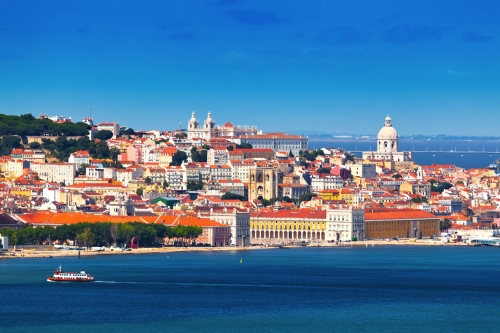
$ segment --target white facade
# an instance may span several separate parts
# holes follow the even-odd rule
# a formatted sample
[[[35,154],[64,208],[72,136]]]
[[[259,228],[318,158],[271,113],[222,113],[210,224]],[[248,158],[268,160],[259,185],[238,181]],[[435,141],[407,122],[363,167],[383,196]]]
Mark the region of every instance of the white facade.
[[[364,209],[350,207],[348,208],[331,209],[327,210],[327,223],[326,240],[335,241],[349,241],[353,239],[362,240],[364,239]]]
[[[412,156],[411,152],[399,152],[398,148],[399,142],[399,136],[393,126],[392,128],[391,118],[388,115],[385,119],[385,125],[379,132],[377,139],[377,151],[373,152],[363,152],[363,159],[390,160],[402,162],[403,161],[412,161]]]
[[[77,169],[78,169],[83,165],[89,165],[90,163],[90,155],[88,151],[79,151],[72,153],[68,159],[68,162],[71,163],[75,164],[76,168]]]
[[[188,122],[188,126],[187,130],[188,140],[197,138],[207,140],[212,140],[215,136],[215,123],[211,117],[211,113],[209,110],[207,118],[204,122],[202,127],[199,127],[199,124],[196,118],[195,112],[193,110],[191,119]]]
[[[336,189],[342,188],[343,186],[343,179],[335,175],[326,174],[320,174],[318,175],[311,175],[311,187],[313,192],[318,191]]]
[[[230,180],[232,179],[232,175],[231,168],[229,165],[210,165],[210,179],[213,180]]]
[[[214,220],[220,223],[227,225],[231,227],[230,243],[239,246],[250,246],[250,215],[249,211],[242,211],[235,208],[231,209],[231,208],[216,209],[210,208],[210,219]]]
[[[7,164],[7,170],[10,174],[11,177],[18,177],[22,175],[23,173],[23,169],[26,168],[30,168],[31,163],[27,161],[19,160],[15,161],[13,160],[9,160]]]
[[[71,185],[74,183],[74,179],[76,175],[76,169],[75,164],[69,163],[42,163],[44,164],[36,163],[31,163],[30,168],[32,171],[37,172],[39,177],[44,180],[51,182],[63,183],[66,185]]]
[[[369,164],[357,163],[349,166],[351,171],[351,175],[356,177],[369,178],[373,178],[377,177],[376,165],[374,164]]]
[[[207,163],[212,165],[213,164],[218,164],[222,165],[230,163],[229,162],[229,152],[225,149],[221,150],[217,149],[211,149],[207,151]]]
[[[113,134],[113,138],[115,138],[119,136],[120,131],[120,127],[118,123],[114,122],[102,122],[97,125],[97,127],[98,131],[105,130],[111,131]]]
[[[252,135],[240,136],[237,141],[241,144],[246,143],[251,144],[253,148],[265,148],[272,149],[275,151],[291,152],[295,155],[298,155],[299,151],[308,149],[308,138],[297,135],[289,135],[282,133],[267,133],[269,134],[256,135]]]
[[[94,166],[88,166],[86,169],[86,176],[93,179],[99,180],[104,178],[104,169],[102,168],[98,168]]]
[[[182,167],[170,166],[165,168],[165,179],[169,185],[169,188],[174,189],[185,189],[185,186],[187,182],[186,172]]]
[[[242,161],[230,161],[229,164],[231,168],[232,179],[239,179],[243,182],[248,182],[249,180],[249,170],[254,169],[256,169],[256,163],[251,160],[246,160]]]
[[[8,249],[8,237],[6,236],[2,236],[0,233],[0,250],[7,251]]]

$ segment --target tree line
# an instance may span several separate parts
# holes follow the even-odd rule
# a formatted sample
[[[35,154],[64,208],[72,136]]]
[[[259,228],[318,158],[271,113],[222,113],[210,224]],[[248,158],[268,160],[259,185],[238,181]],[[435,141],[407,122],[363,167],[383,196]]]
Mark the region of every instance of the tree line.
[[[88,134],[89,128],[87,124],[82,122],[74,123],[70,122],[62,123],[56,123],[48,119],[37,119],[30,114],[24,114],[20,116],[15,116],[0,114],[0,136],[7,135],[34,136],[50,135],[53,136],[65,135],[70,136],[83,136]]]
[[[0,234],[9,237],[9,245],[42,245],[56,242],[60,244],[66,244],[70,241],[74,241],[80,246],[107,246],[119,244],[128,244],[133,237],[137,238],[141,246],[151,246],[156,244],[177,245],[190,245],[203,231],[203,227],[187,226],[180,225],[173,227],[157,224],[150,225],[139,222],[131,222],[119,224],[109,222],[97,223],[82,222],[75,224],[67,224],[56,227],[47,226],[34,228],[28,227],[16,230],[6,227],[0,229]]]

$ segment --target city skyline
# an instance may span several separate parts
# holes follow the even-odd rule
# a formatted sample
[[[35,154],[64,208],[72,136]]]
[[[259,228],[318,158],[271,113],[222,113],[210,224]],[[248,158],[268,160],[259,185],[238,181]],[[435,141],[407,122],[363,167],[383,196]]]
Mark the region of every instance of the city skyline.
[[[193,109],[202,119],[210,109],[217,124],[256,125],[265,132],[273,131],[365,134],[376,133],[388,113],[394,119],[394,125],[400,134],[496,135],[499,101],[498,31],[494,13],[498,12],[499,4],[492,1],[476,3],[446,1],[438,4],[428,1],[360,3],[300,2],[276,2],[256,5],[246,1],[200,1],[193,5],[176,3],[176,7],[153,0],[142,6],[134,2],[50,2],[11,1],[3,3],[0,15],[0,88],[0,113],[20,115],[24,113],[72,116],[75,122],[89,115],[90,107],[96,121],[115,121],[135,129],[169,129],[186,124]]]

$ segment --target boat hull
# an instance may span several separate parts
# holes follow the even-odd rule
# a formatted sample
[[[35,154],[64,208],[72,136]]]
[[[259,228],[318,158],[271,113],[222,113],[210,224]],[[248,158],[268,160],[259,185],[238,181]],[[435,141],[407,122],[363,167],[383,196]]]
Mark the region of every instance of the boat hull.
[[[51,282],[94,282],[94,279],[70,279],[56,278],[52,278],[50,277],[46,279],[48,280],[46,281]]]

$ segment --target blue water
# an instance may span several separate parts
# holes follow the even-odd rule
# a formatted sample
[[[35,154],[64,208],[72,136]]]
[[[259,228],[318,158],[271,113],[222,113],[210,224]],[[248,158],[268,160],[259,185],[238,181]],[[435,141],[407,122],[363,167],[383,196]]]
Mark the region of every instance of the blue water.
[[[350,331],[355,332],[495,332],[500,324],[497,311],[500,307],[500,269],[499,265],[500,249],[488,247],[381,247],[284,249],[220,252],[98,256],[91,258],[17,259],[0,260],[0,332],[123,332],[128,331],[151,332],[310,332]],[[49,283],[44,280],[60,263],[67,270],[85,270],[94,274],[98,282],[89,284]]]
[[[465,154],[447,153],[414,153],[413,158],[415,162],[421,165],[442,164],[452,164],[466,169],[487,167],[496,160],[500,158],[500,142],[494,141],[453,141],[449,140],[443,141],[400,141],[400,151],[441,151],[448,152],[452,150],[457,151],[489,151],[494,153],[490,154],[479,153],[477,154]],[[309,149],[318,149],[323,147],[342,148],[348,151],[372,151],[376,150],[376,141],[355,141],[339,140],[337,141],[309,141]]]

